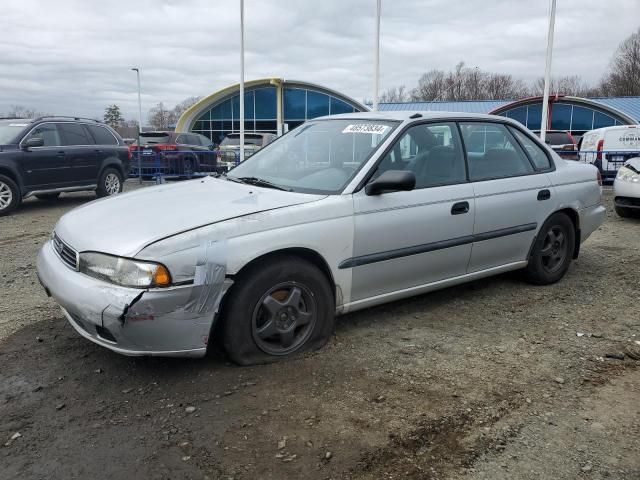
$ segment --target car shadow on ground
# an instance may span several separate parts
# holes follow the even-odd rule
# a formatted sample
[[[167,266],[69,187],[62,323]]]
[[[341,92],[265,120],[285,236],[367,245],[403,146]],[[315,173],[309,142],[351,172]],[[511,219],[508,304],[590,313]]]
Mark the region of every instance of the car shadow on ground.
[[[96,195],[90,191],[84,194],[62,195],[58,199],[48,200],[42,200],[32,197],[24,200],[14,213],[16,215],[31,213],[37,213],[40,211],[48,210],[56,208],[63,209],[65,212],[69,209],[97,199]]]

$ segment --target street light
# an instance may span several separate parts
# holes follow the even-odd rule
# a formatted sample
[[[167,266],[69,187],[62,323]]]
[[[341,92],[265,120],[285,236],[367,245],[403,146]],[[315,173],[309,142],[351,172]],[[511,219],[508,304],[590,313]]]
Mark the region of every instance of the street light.
[[[375,34],[374,53],[374,81],[373,104],[373,111],[378,111],[379,95],[379,54],[380,32],[380,20],[381,4],[381,0],[376,0]]]
[[[141,96],[141,92],[140,75],[139,68],[132,68],[131,70],[136,72],[137,78],[138,93],[139,121],[137,140],[138,150],[137,148],[138,158],[138,167],[139,179],[140,183],[142,182],[141,161],[141,145],[140,138],[142,131],[142,115]]]
[[[556,0],[550,0],[550,4],[549,21],[547,43],[546,59],[544,84],[541,125],[540,134],[541,141],[545,143],[546,136],[546,132],[548,125],[548,105],[551,63],[552,58],[554,31],[556,7]]]
[[[240,151],[239,160],[241,164],[245,158],[245,151],[244,153],[245,146],[244,142],[245,138],[244,119],[245,115],[244,106],[244,0],[240,0],[240,32],[241,36],[240,41],[240,85],[239,90],[240,122]]]

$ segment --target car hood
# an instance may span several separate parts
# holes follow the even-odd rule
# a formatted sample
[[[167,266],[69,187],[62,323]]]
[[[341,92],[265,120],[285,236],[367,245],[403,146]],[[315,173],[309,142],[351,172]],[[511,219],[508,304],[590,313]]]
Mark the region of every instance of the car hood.
[[[115,255],[132,257],[147,245],[166,237],[202,226],[250,214],[319,200],[325,196],[281,191],[237,183],[222,179],[206,178],[139,189],[132,192],[98,200],[72,210],[61,218],[55,228],[56,234],[65,242],[78,251],[98,251]]]
[[[625,165],[631,165],[632,167],[638,171],[640,171],[640,157],[634,157],[625,162]]]

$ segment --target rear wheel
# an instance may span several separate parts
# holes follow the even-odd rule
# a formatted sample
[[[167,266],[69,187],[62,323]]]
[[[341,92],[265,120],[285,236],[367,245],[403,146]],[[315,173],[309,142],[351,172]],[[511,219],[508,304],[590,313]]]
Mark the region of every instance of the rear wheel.
[[[18,186],[12,179],[4,175],[0,175],[0,217],[8,214],[16,208],[21,203],[21,198]]]
[[[563,277],[568,269],[575,249],[575,230],[571,219],[563,213],[557,213],[550,216],[543,225],[535,242],[528,265],[525,270],[525,278],[533,284],[544,285],[555,283]]]
[[[325,276],[316,266],[295,256],[283,255],[257,265],[240,275],[223,307],[223,342],[228,355],[236,363],[246,365],[272,362],[297,353],[322,347],[329,340],[334,328],[334,300],[332,290]]]
[[[123,188],[123,178],[118,170],[111,168],[106,168],[100,176],[98,186],[96,193],[98,197],[102,197],[111,196],[121,192]]]
[[[35,195],[37,199],[45,201],[50,201],[55,200],[59,198],[60,194],[59,192],[55,193],[51,193],[39,194]]]

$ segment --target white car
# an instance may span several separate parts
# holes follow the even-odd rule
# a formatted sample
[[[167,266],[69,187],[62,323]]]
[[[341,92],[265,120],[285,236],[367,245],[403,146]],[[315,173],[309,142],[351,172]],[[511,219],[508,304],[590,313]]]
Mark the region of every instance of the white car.
[[[614,180],[618,169],[629,159],[640,155],[640,125],[619,125],[588,131],[583,137],[580,145],[579,160],[595,165],[600,171],[604,180]]]
[[[627,161],[619,170],[614,183],[614,204],[616,213],[621,217],[640,216],[640,157],[636,157]]]

